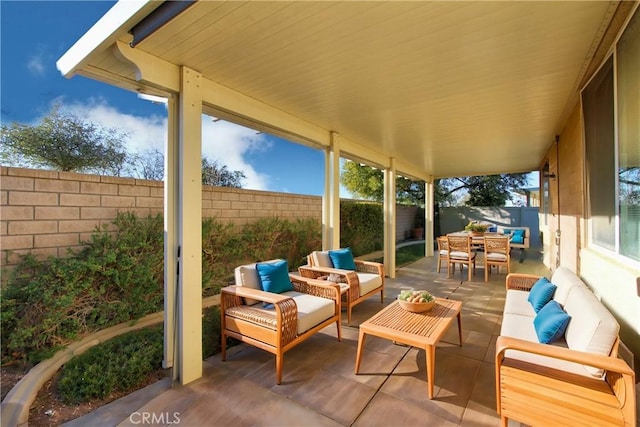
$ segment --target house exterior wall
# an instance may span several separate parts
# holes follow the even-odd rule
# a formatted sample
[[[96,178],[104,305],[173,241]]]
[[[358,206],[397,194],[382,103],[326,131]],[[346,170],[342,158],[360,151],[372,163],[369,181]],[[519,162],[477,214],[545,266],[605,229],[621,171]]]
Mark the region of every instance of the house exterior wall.
[[[541,166],[540,174],[542,178],[542,166],[548,162],[550,172],[556,171],[557,177],[555,181],[550,187],[550,207],[548,213],[541,209],[540,218],[540,226],[544,237],[543,246],[545,253],[544,262],[551,270],[560,265],[567,267],[578,274],[608,308],[620,323],[620,336],[625,345],[634,353],[636,374],[640,372],[640,266],[638,262],[592,244],[589,237],[588,185],[586,174],[586,164],[584,129],[581,104],[578,100],[564,125],[557,144],[552,143]],[[557,228],[560,232],[559,247],[556,247],[555,234]]]

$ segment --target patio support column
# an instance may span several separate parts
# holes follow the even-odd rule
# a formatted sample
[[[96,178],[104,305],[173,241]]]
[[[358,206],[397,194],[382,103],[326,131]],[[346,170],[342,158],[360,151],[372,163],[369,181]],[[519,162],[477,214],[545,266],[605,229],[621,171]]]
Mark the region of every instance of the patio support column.
[[[425,181],[425,187],[424,191],[425,195],[425,228],[424,232],[425,240],[425,256],[429,257],[434,255],[434,247],[433,242],[435,241],[434,232],[434,185],[433,181]]]
[[[175,97],[171,96],[167,98],[168,121],[168,133],[165,147],[164,166],[165,175],[164,180],[164,341],[163,368],[167,369],[173,367],[175,351],[176,292],[178,280],[177,275],[177,265],[178,261],[177,252],[178,245],[177,240],[177,202],[176,197],[178,189],[178,137],[177,133],[178,125],[178,118]],[[174,369],[174,381],[177,377]]]
[[[177,299],[177,341],[178,351],[175,363],[181,385],[185,384],[201,377],[203,368],[202,353],[202,181],[201,173],[202,118],[202,79],[200,73],[182,66],[180,72],[181,78],[179,104],[179,134],[178,174],[179,178],[177,200],[178,243],[180,251]]]
[[[340,191],[339,183],[340,179],[340,149],[339,136],[336,132],[331,132],[331,145],[325,149],[325,187],[323,201],[322,226],[323,236],[323,250],[336,249],[340,247]]]
[[[384,214],[384,266],[386,275],[391,278],[395,278],[396,262],[396,220],[396,174],[394,158],[390,158],[389,167],[384,170],[384,198],[383,202]]]

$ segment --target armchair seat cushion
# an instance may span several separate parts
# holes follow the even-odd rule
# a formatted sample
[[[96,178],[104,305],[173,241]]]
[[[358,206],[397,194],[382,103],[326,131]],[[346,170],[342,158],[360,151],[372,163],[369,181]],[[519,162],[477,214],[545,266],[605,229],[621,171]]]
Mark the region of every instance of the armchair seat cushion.
[[[360,289],[360,294],[361,296],[366,294],[381,286],[383,282],[381,277],[379,275],[371,273],[363,273],[357,272],[358,277]]]
[[[300,335],[310,329],[322,322],[332,317],[335,313],[335,305],[332,300],[294,291],[288,291],[280,295],[292,297],[297,306],[298,312],[297,333]],[[274,330],[276,329],[276,310],[274,306],[264,307],[262,303],[258,303],[251,306],[243,306],[233,307],[226,310],[226,314],[235,317],[257,323]]]

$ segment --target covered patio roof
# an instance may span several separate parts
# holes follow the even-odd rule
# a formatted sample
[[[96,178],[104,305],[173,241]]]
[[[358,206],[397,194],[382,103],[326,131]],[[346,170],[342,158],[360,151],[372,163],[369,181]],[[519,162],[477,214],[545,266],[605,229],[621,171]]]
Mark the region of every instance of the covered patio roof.
[[[342,155],[384,167],[394,158],[397,171],[422,179],[535,170],[560,129],[618,2],[236,2],[198,1],[131,48],[131,30],[163,2],[129,1],[116,4],[113,9],[58,61],[59,70],[68,77],[79,74],[133,90],[160,94],[179,91],[178,67],[187,67],[202,74],[205,83],[204,112],[314,146],[329,146],[332,131],[341,137]]]
[[[340,158],[351,158],[384,170],[384,254],[386,274],[395,277],[395,181],[397,174],[426,181],[426,255],[433,254],[433,178],[538,170],[544,155],[561,129],[586,75],[603,51],[599,48],[621,2],[230,2],[206,1],[177,3],[142,0],[120,1],[56,62],[64,76],[82,75],[133,91],[167,97],[169,121],[166,153],[165,206],[165,361],[184,384],[202,376],[201,337],[201,301],[201,144],[202,113],[207,114],[325,150],[325,185],[322,226],[324,249],[340,246],[339,190]]]

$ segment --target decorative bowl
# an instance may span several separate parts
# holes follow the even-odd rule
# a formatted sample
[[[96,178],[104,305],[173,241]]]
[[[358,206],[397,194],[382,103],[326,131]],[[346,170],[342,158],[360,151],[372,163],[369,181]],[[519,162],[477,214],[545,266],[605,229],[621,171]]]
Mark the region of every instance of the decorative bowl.
[[[436,298],[426,290],[402,290],[397,299],[401,308],[408,311],[418,313],[430,310],[435,304]]]
[[[436,302],[435,300],[429,302],[419,303],[409,302],[402,300],[398,299],[398,302],[401,308],[407,311],[418,313],[425,312],[433,308]]]

